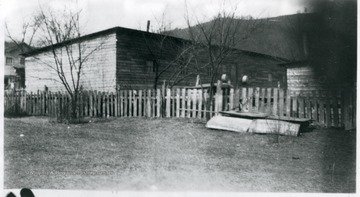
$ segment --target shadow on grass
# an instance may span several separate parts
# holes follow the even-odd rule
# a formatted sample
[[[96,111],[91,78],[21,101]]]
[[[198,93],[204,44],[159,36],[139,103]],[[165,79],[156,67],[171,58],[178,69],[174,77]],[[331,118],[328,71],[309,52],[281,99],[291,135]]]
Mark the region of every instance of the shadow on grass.
[[[323,181],[323,188],[324,192],[335,193],[354,193],[356,188],[356,131],[347,131],[336,129],[329,129],[325,130],[320,130],[320,132],[326,132],[326,136],[321,143],[323,143],[322,148],[323,158],[321,162],[322,167]]]

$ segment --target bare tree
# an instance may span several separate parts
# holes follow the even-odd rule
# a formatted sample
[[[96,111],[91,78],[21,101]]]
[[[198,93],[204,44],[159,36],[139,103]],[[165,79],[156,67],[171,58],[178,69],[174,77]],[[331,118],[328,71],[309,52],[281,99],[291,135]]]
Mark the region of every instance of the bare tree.
[[[153,61],[154,75],[154,81],[153,86],[156,90],[161,78],[162,79],[167,81],[167,86],[171,88],[189,77],[201,73],[201,65],[197,64],[195,52],[196,52],[196,45],[193,45],[191,41],[181,39],[173,37],[168,34],[171,27],[171,22],[167,22],[165,13],[164,12],[160,18],[155,18],[156,24],[156,28],[151,30],[159,35],[147,35],[143,34],[143,38],[145,42],[146,47]],[[167,77],[164,75],[167,74]]]
[[[83,71],[89,58],[95,51],[99,50],[104,43],[100,42],[97,46],[92,47],[88,47],[86,43],[78,39],[83,35],[80,23],[81,9],[67,9],[57,14],[55,10],[49,8],[45,9],[40,6],[40,13],[35,17],[37,21],[41,21],[38,33],[39,32],[42,36],[39,42],[46,46],[50,46],[50,49],[53,60],[53,64],[46,64],[49,68],[55,71],[62,84],[70,96],[71,100],[71,118],[75,120],[78,116],[78,101],[82,88],[81,83]]]
[[[209,78],[210,87],[209,92],[209,102],[205,105],[208,111],[212,105],[215,90],[213,87],[215,83],[220,77],[223,67],[223,63],[237,50],[234,48],[241,46],[241,42],[250,37],[252,33],[256,28],[259,25],[257,20],[248,20],[246,24],[244,19],[237,17],[236,8],[229,12],[225,11],[219,11],[217,15],[209,22],[204,23],[199,21],[198,19],[190,20],[190,16],[187,12],[186,17],[188,35],[192,43],[196,48],[198,54],[197,57],[202,59],[203,68],[205,68]],[[244,28],[245,24],[247,31],[239,36],[239,28]],[[211,114],[207,113],[207,118],[209,118]],[[195,20],[195,24],[191,22]]]
[[[49,61],[33,56],[35,60],[39,62],[46,67],[58,77],[53,79],[53,77],[46,79],[58,82],[61,84],[69,95],[71,100],[71,115],[70,119],[75,120],[79,117],[78,102],[82,89],[81,82],[84,68],[91,55],[102,47],[105,42],[100,42],[95,46],[87,46],[87,42],[82,42],[79,38],[83,36],[82,27],[80,23],[81,9],[70,7],[66,7],[61,11],[39,5],[39,11],[28,21],[23,24],[22,38],[18,41],[11,35],[9,29],[7,28],[8,37],[16,43],[19,44],[27,41],[28,44],[33,44],[36,38],[37,46],[45,47],[49,48]]]
[[[21,34],[19,39],[15,38],[10,31],[10,30],[7,23],[5,21],[5,28],[7,37],[14,43],[16,44],[16,45],[20,50],[23,53],[27,52],[28,48],[26,48],[24,44],[26,44],[31,47],[33,44],[34,38],[40,26],[40,21],[35,18],[36,17],[25,20],[22,25],[22,27]]]

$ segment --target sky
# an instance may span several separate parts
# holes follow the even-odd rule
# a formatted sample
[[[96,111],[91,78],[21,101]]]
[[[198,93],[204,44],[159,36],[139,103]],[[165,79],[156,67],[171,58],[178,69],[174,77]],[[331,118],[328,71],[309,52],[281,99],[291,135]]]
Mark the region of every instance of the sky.
[[[91,33],[114,27],[119,26],[135,29],[146,30],[147,19],[151,21],[151,27],[155,29],[162,17],[171,28],[182,28],[186,27],[185,16],[186,10],[191,18],[201,21],[208,21],[221,10],[233,11],[235,7],[238,16],[252,16],[256,18],[263,18],[296,13],[305,10],[299,0],[190,0],[102,0],[77,0],[77,5],[83,10],[82,14],[84,33]],[[20,35],[22,23],[33,15],[39,7],[39,5],[46,5],[56,9],[63,8],[65,4],[74,4],[75,0],[0,0],[1,18],[7,23],[11,33]]]

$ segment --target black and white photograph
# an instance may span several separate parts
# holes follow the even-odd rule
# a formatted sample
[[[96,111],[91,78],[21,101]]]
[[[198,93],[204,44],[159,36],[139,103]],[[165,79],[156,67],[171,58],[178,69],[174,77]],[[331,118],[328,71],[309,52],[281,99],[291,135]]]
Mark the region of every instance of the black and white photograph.
[[[0,48],[4,55],[0,57],[3,87],[0,96],[2,116],[1,179],[4,197],[99,196],[310,196],[341,194],[354,197],[357,192],[357,134],[356,130],[357,92],[357,21],[357,0],[0,0]]]

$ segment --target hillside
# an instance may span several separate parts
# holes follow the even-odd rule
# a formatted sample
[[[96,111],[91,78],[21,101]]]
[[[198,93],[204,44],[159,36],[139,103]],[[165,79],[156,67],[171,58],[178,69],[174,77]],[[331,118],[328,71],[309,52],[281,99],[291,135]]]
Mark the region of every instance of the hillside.
[[[297,14],[295,15],[290,15],[264,19],[254,19],[250,20],[242,19],[225,19],[227,23],[233,22],[230,20],[236,20],[239,25],[236,33],[241,41],[236,44],[236,48],[249,51],[275,56],[291,60],[301,60],[305,58],[303,48],[303,33],[309,25],[311,14]],[[189,28],[177,29],[167,32],[169,35],[186,39],[190,39]],[[214,28],[213,20],[202,24],[205,27]],[[240,38],[247,37],[244,39]]]

